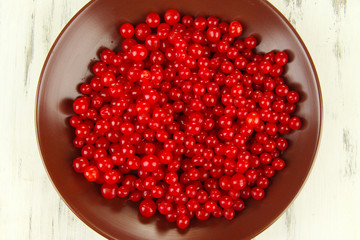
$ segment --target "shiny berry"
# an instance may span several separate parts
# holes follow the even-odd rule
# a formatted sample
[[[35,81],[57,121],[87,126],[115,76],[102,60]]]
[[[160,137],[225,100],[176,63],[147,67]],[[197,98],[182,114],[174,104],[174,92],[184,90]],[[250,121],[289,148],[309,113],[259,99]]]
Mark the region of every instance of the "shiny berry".
[[[150,217],[154,215],[156,211],[156,206],[155,202],[149,199],[145,199],[140,203],[139,210],[141,214],[142,215],[146,217]]]
[[[160,16],[156,13],[152,12],[154,13],[149,13],[146,17],[146,22],[149,27],[153,28],[157,27],[160,23]]]
[[[133,36],[135,31],[133,25],[129,24],[130,23],[127,23],[123,24],[120,28],[120,32],[121,36],[127,39],[132,38]]]
[[[180,20],[180,14],[177,10],[173,9],[169,9],[171,10],[166,11],[164,17],[165,22],[170,25],[173,25],[179,22]]]
[[[229,28],[229,35],[233,37],[237,37],[241,35],[243,30],[243,28],[241,24],[238,21],[234,21],[230,23]]]

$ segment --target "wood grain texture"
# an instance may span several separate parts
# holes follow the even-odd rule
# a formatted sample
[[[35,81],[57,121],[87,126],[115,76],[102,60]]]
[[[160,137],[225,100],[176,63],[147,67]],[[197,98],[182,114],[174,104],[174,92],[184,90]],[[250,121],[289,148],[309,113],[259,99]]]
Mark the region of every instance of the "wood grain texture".
[[[360,209],[358,205],[360,201],[359,141],[360,129],[358,122],[360,118],[360,82],[357,78],[357,71],[360,67],[359,61],[360,49],[360,29],[356,25],[360,20],[360,1],[354,0],[271,0],[270,2],[286,16],[296,29],[307,46],[313,58],[320,80],[323,94],[324,108],[322,137],[316,161],[308,180],[298,197],[282,216],[273,225],[258,236],[255,240],[295,240],[340,239],[355,240],[360,239],[359,219]],[[45,57],[56,37],[70,19],[87,1],[83,0],[44,1],[36,0],[20,0],[18,1],[0,1],[0,44],[1,87],[0,102],[3,115],[0,126],[1,137],[0,142],[2,163],[0,167],[1,194],[0,199],[0,239],[104,239],[78,219],[66,206],[54,189],[49,180],[42,164],[35,137],[34,120],[35,96],[38,79]]]

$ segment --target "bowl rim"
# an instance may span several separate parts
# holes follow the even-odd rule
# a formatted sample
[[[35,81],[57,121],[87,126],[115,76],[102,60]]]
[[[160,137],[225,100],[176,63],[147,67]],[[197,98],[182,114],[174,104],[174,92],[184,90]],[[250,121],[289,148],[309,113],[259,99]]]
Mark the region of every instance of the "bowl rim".
[[[43,154],[42,147],[40,143],[40,130],[39,118],[40,114],[39,109],[40,92],[44,81],[44,74],[51,56],[53,53],[55,48],[62,37],[67,30],[77,18],[79,16],[88,8],[100,0],[91,0],[79,9],[73,17],[67,22],[58,35],[52,45],[46,57],[39,76],[35,99],[35,105],[36,107],[34,112],[35,124],[35,132],[38,148],[42,161],[43,166],[51,183],[63,202],[78,218],[90,228],[102,236],[109,239],[117,239],[89,221],[80,212],[75,209],[66,201],[64,199],[62,195],[53,181],[47,168]],[[318,94],[319,106],[318,126],[319,126],[316,136],[317,137],[313,154],[309,170],[300,187],[284,209],[271,221],[255,232],[249,234],[250,239],[262,233],[280,218],[293,203],[305,185],[313,169],[315,160],[317,158],[323,131],[322,127],[323,121],[323,100],[319,78],[315,66],[314,62],[304,42],[294,27],[284,15],[272,4],[267,0],[258,0],[261,2],[281,18],[281,19],[291,31],[299,42],[310,64],[312,73],[315,81]]]

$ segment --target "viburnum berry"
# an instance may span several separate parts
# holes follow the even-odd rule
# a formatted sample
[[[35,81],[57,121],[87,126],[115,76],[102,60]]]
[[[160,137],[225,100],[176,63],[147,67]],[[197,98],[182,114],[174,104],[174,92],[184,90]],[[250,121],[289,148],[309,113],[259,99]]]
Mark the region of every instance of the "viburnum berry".
[[[233,37],[238,37],[242,34],[243,28],[241,24],[238,21],[234,21],[230,23],[229,28],[229,35]]]
[[[149,27],[153,28],[157,27],[160,23],[160,16],[156,13],[152,12],[154,13],[149,13],[146,18],[146,22]]]
[[[289,127],[294,130],[297,130],[301,128],[301,122],[300,118],[299,118],[295,116],[296,117],[291,118],[289,122]]]
[[[278,65],[282,66],[286,64],[288,61],[288,57],[286,53],[284,52],[278,52],[275,56],[275,61]]]
[[[150,217],[154,215],[156,211],[156,207],[157,209],[155,202],[149,199],[144,199],[140,204],[140,205],[139,209],[141,214],[146,217]]]
[[[96,181],[99,177],[100,174],[98,169],[96,167],[92,166],[87,166],[84,170],[84,175],[87,180],[91,182],[92,182]]]
[[[173,9],[169,9],[171,10],[166,11],[164,17],[165,22],[170,25],[173,25],[179,22],[180,20],[180,14],[177,10]]]
[[[256,200],[262,200],[260,199],[264,198],[265,194],[264,190],[262,188],[258,187],[253,187],[255,188],[252,188],[251,192],[251,196]]]
[[[190,222],[190,220],[188,216],[184,215],[180,215],[177,219],[177,225],[180,229],[184,229],[188,227]]]
[[[133,37],[135,29],[134,31],[134,29],[133,25],[130,24],[130,23],[127,23],[123,24],[120,28],[120,32],[121,36],[127,39],[131,38],[132,37]]]
[[[113,184],[113,185],[106,183],[102,185],[101,189],[101,193],[104,198],[108,199],[112,199],[116,197],[118,187],[116,186],[118,185]]]
[[[89,161],[86,158],[82,157],[76,157],[78,158],[74,159],[73,163],[73,167],[75,171],[79,173],[83,173],[89,165]]]

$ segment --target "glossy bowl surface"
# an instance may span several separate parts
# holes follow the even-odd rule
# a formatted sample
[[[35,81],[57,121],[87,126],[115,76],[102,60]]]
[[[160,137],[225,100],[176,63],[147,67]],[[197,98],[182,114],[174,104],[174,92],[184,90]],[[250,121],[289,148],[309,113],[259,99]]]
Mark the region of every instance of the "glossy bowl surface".
[[[304,44],[294,29],[276,9],[264,0],[204,0],[200,1],[190,0],[175,1],[159,0],[93,0],[77,13],[60,34],[50,51],[41,74],[38,89],[36,119],[38,140],[44,163],[52,182],[63,199],[76,215],[97,232],[110,239],[156,240],[160,239],[173,240],[187,239],[200,240],[219,239],[234,240],[249,239],[257,235],[277,219],[295,197],[306,179],[314,160],[319,139],[321,123],[321,94],[316,72],[310,56]],[[81,174],[76,174],[71,167],[72,161],[79,152],[72,147],[73,130],[67,122],[72,113],[72,100],[78,96],[77,86],[91,76],[89,69],[91,59],[97,59],[100,48],[118,49],[120,38],[118,31],[120,24],[126,22],[138,23],[145,20],[146,14],[152,11],[163,13],[170,8],[178,9],[181,13],[196,16],[207,16],[214,15],[225,21],[239,20],[243,25],[245,30],[242,36],[255,35],[260,42],[258,49],[263,52],[273,50],[286,50],[290,57],[291,62],[286,67],[286,82],[294,89],[301,93],[301,101],[297,109],[297,115],[303,119],[303,128],[287,136],[290,146],[283,156],[287,161],[287,168],[275,176],[266,192],[266,197],[261,201],[249,201],[246,208],[231,221],[212,218],[204,222],[193,221],[187,230],[179,231],[174,224],[168,223],[163,216],[157,215],[149,219],[141,217],[134,205],[120,199],[106,200],[101,197],[98,186],[87,182]]]

